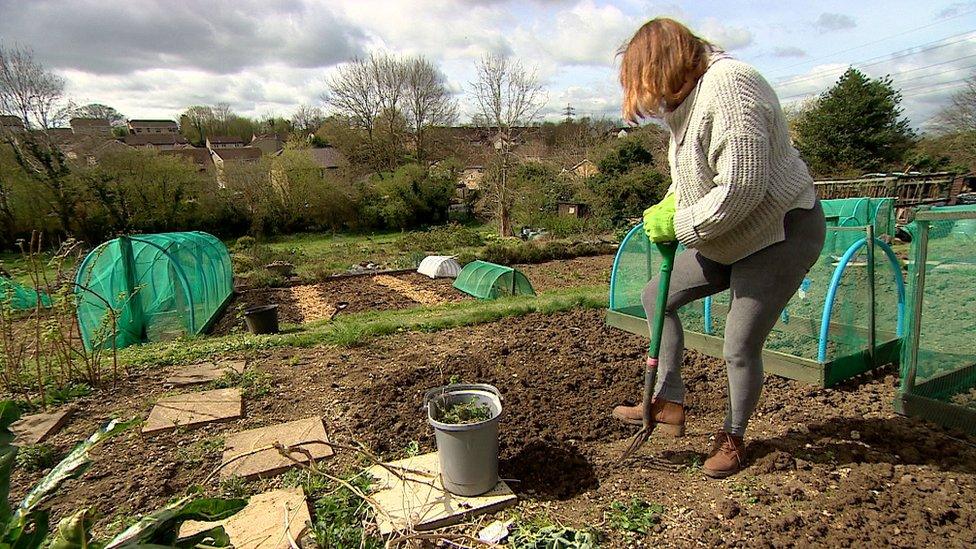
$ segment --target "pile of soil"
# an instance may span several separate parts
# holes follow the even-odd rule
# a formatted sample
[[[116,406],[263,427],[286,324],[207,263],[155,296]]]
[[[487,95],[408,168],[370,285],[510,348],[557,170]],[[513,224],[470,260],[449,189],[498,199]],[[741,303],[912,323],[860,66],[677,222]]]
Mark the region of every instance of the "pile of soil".
[[[723,481],[706,479],[699,470],[712,435],[724,419],[726,374],[722,362],[688,352],[683,366],[688,410],[687,436],[675,440],[657,433],[634,458],[622,463],[618,458],[637,428],[621,426],[609,417],[612,406],[639,399],[644,340],[606,327],[601,310],[578,310],[549,316],[534,314],[478,326],[431,333],[409,333],[378,339],[360,348],[279,349],[252,354],[250,366],[274,376],[270,392],[245,399],[246,417],[238,422],[144,438],[133,432],[97,449],[92,468],[78,481],[69,482],[52,502],[54,521],[82,505],[97,505],[105,526],[115,516],[155,508],[204,480],[219,463],[219,451],[194,453],[203,441],[245,429],[314,416],[323,416],[335,441],[361,440],[386,457],[401,457],[413,440],[425,451],[435,449],[432,432],[419,408],[424,391],[453,381],[490,383],[502,390],[505,410],[500,425],[501,474],[521,496],[524,514],[533,515],[545,500],[544,512],[560,524],[603,529],[606,547],[719,545],[726,546],[970,546],[976,542],[976,453],[972,441],[915,420],[896,416],[891,407],[898,380],[890,369],[834,389],[822,389],[770,376],[749,430],[745,470]],[[52,442],[62,454],[112,414],[145,416],[152,402],[162,394],[166,368],[138,374],[113,389],[76,402],[80,412]],[[612,502],[635,498],[662,505],[666,510],[647,541],[610,527],[604,517]],[[17,499],[42,473],[16,472],[11,495]],[[356,460],[341,454],[327,465],[336,473]],[[275,478],[251,487],[259,491],[281,483]]]

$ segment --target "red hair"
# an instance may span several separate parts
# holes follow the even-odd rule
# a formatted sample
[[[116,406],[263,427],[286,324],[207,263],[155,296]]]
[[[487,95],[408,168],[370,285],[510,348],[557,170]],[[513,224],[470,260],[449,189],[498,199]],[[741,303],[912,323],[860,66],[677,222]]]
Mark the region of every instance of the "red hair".
[[[707,68],[710,43],[696,35],[684,25],[670,18],[655,18],[644,24],[619,52],[622,58],[619,77],[624,91],[623,115],[626,120],[636,123],[643,118],[658,116],[676,108],[691,92]]]

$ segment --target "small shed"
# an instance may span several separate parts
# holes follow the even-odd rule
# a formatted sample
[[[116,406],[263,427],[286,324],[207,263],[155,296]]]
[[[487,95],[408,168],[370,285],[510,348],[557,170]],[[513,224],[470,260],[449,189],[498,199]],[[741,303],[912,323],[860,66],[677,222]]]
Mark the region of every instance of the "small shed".
[[[440,256],[432,255],[424,258],[418,267],[417,272],[426,276],[432,279],[439,278],[456,278],[461,270],[461,266],[453,256]]]
[[[587,215],[587,207],[584,203],[570,202],[557,202],[557,212],[560,217],[569,217],[582,218]]]
[[[530,283],[523,273],[513,268],[484,261],[477,260],[468,264],[460,271],[454,284],[456,289],[480,299],[494,299],[505,296],[520,295],[536,295]]]

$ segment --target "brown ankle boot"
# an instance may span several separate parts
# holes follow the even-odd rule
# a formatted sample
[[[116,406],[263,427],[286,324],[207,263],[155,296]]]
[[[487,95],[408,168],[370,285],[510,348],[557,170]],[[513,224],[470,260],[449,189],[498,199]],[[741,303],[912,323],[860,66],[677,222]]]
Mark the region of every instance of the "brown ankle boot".
[[[703,465],[703,474],[713,478],[725,478],[738,472],[742,467],[745,456],[744,452],[745,446],[742,438],[725,432],[721,431],[716,434],[708,457]]]
[[[652,412],[656,425],[655,430],[659,430],[676,437],[683,436],[685,427],[685,412],[682,404],[655,398],[652,404]],[[616,406],[612,412],[613,417],[628,424],[639,426],[643,424],[643,405],[635,406]]]

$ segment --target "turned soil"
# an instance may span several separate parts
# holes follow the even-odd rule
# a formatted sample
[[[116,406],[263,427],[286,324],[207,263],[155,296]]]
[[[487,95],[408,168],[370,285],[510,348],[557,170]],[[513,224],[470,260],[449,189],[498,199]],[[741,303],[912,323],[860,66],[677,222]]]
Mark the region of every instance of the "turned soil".
[[[95,505],[102,514],[98,527],[110,530],[115,519],[157,507],[203,482],[219,462],[219,437],[240,430],[321,415],[335,441],[361,440],[386,457],[400,457],[413,440],[424,450],[433,450],[433,435],[419,408],[424,391],[454,379],[495,384],[505,396],[500,428],[501,474],[520,495],[522,513],[543,514],[565,525],[601,529],[606,547],[689,546],[967,547],[976,542],[976,453],[971,440],[892,413],[897,378],[891,369],[834,389],[821,389],[769,376],[747,440],[746,468],[736,476],[720,481],[705,479],[699,468],[713,431],[720,428],[724,414],[726,375],[722,363],[690,352],[683,369],[688,395],[688,434],[676,440],[655,435],[636,457],[621,463],[618,458],[636,428],[620,426],[609,417],[612,406],[638,399],[644,340],[604,326],[602,310],[579,310],[547,316],[535,315],[435,333],[408,333],[382,338],[358,348],[277,349],[249,356],[249,367],[268,373],[273,381],[268,394],[245,397],[245,417],[240,421],[148,438],[132,432],[97,449],[91,469],[52,500],[55,520],[80,505]],[[153,402],[165,394],[161,383],[172,368],[137,373],[114,389],[75,402],[79,409],[68,427],[51,441],[62,454],[112,414],[146,417]],[[604,516],[611,503],[635,497],[665,506],[664,515],[647,539],[612,529]],[[42,473],[15,473],[12,496],[19,497]],[[339,454],[328,466],[339,472],[355,459]],[[249,486],[253,492],[277,485],[279,478]],[[218,494],[221,488],[212,480],[204,491]]]
[[[400,292],[378,282],[373,276],[359,275],[350,277],[338,277],[328,281],[291,288],[257,288],[242,290],[232,301],[221,318],[210,332],[216,335],[225,335],[244,323],[240,313],[243,309],[277,303],[279,322],[297,324],[326,318],[338,302],[346,302],[349,306],[339,315],[374,310],[390,310],[416,307],[423,305],[405,292]],[[613,256],[605,255],[527,265],[515,265],[528,277],[536,292],[576,286],[606,285],[609,281]],[[446,302],[459,301],[472,298],[453,288],[453,279],[431,279],[417,273],[400,273],[395,278],[406,283],[408,287]],[[299,303],[296,291],[305,296],[305,303]]]

